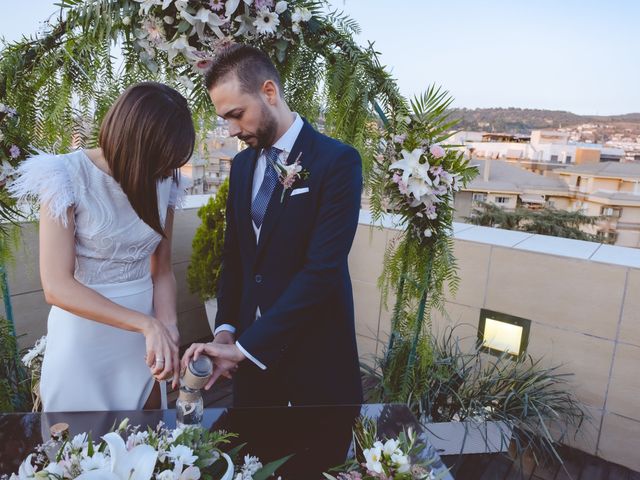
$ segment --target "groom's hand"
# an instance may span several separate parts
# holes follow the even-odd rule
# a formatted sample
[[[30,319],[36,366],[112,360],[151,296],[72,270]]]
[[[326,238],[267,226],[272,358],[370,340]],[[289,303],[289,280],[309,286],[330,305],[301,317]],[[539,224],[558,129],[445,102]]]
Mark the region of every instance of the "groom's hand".
[[[215,335],[213,343],[228,344],[235,344],[235,336],[232,332],[224,330],[220,332],[216,335]]]
[[[202,354],[212,357],[214,364],[213,374],[205,386],[206,391],[210,388],[221,375],[231,379],[232,374],[237,368],[238,363],[242,361],[246,358],[235,344],[225,344],[215,341],[211,343],[201,344],[192,344],[185,353],[182,360],[183,368],[186,368],[191,359],[195,360]]]
[[[231,379],[237,368],[237,363],[233,363],[227,360],[220,358],[215,361],[214,375],[216,373],[215,369],[219,369],[220,373],[216,376],[211,384],[212,384],[221,376]],[[235,345],[235,334],[229,331],[224,330],[215,335],[213,343],[228,345]],[[205,387],[208,389],[209,385]]]

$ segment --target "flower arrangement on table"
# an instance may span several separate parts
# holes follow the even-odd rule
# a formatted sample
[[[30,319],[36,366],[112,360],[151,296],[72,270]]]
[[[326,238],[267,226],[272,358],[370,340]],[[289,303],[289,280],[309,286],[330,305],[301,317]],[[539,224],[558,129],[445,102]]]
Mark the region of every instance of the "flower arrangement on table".
[[[12,474],[9,480],[59,480],[68,479],[93,480],[200,480],[267,480],[289,457],[263,465],[257,457],[247,455],[242,459],[237,458],[244,444],[225,451],[225,447],[238,435],[222,431],[210,432],[200,427],[190,426],[169,429],[161,422],[155,429],[132,427],[126,418],[117,429],[103,436],[100,442],[94,443],[90,434],[82,433],[64,441],[58,446],[53,439],[37,447],[35,453],[30,454],[22,463],[17,474]]]
[[[2,477],[2,480],[151,480],[268,480],[291,456],[263,465],[258,458],[250,455],[239,458],[244,444],[228,449],[229,443],[238,436],[224,431],[209,431],[197,426],[184,426],[169,430],[161,421],[156,428],[133,426],[126,419],[95,443],[90,434],[82,433],[66,439],[52,439],[40,445],[22,463],[17,474]],[[325,478],[331,480],[418,480],[439,478],[441,469],[433,468],[438,459],[435,450],[425,452],[426,445],[420,442],[412,428],[402,433],[396,438],[384,439],[378,437],[375,419],[359,418],[354,429],[354,458],[324,474]]]
[[[418,441],[416,433],[410,427],[406,432],[402,432],[397,438],[381,439],[377,434],[376,421],[361,418],[357,423],[354,432],[355,457],[343,465],[332,470],[334,474],[323,473],[327,480],[412,480],[435,479],[443,476],[432,467],[439,460],[434,450],[431,454],[424,452],[426,445]],[[445,469],[444,476],[448,473]]]

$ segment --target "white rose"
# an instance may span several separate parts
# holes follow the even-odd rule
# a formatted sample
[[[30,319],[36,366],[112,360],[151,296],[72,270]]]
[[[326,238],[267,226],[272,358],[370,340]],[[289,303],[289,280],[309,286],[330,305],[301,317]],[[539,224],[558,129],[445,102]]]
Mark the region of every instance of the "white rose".
[[[129,16],[125,16],[122,20],[122,22],[125,26],[129,26],[131,23],[131,18]]]

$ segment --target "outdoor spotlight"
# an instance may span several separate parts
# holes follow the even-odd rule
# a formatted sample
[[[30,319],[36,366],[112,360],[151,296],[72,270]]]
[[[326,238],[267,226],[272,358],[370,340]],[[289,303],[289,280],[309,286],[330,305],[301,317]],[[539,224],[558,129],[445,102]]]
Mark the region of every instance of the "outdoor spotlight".
[[[507,354],[517,358],[524,353],[527,347],[530,328],[530,320],[498,312],[482,309],[480,314],[480,318],[478,332],[478,344],[482,350],[495,355],[501,356]]]

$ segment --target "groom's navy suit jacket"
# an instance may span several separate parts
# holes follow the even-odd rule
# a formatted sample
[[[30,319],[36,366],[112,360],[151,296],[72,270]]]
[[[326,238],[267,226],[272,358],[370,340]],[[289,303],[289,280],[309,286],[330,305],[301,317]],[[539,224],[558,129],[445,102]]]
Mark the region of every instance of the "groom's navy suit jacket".
[[[282,195],[283,186],[278,183],[268,205],[257,244],[250,213],[254,170],[259,151],[249,147],[233,159],[227,204],[223,267],[217,295],[218,309],[215,325],[230,324],[236,328],[236,339],[245,350],[268,367],[263,372],[249,360],[243,361],[234,379],[235,405],[294,404],[353,404],[363,401],[356,343],[352,289],[347,260],[357,226],[362,185],[361,159],[356,149],[316,132],[306,120],[288,158],[290,163],[299,157],[303,168],[310,173],[307,179],[298,181]],[[291,196],[292,190],[307,187],[308,192]],[[261,317],[256,320],[256,307],[260,307]]]

